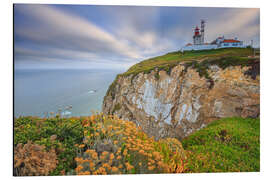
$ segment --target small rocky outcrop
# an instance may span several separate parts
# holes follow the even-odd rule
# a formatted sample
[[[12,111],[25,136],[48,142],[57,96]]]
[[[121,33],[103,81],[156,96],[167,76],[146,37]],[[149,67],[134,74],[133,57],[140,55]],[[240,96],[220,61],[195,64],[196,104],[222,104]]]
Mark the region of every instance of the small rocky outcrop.
[[[254,64],[243,66],[237,65],[224,68],[214,64],[208,66],[206,72],[208,76],[202,76],[199,71],[191,66],[187,67],[185,63],[181,63],[172,68],[170,72],[156,69],[146,74],[142,72],[136,75],[122,76],[118,76],[116,80],[104,98],[103,107],[103,112],[105,113],[118,115],[121,119],[132,121],[142,128],[149,136],[153,136],[157,139],[167,137],[175,137],[180,139],[205,126],[210,122],[225,117],[258,117],[260,112],[260,93],[259,60]]]

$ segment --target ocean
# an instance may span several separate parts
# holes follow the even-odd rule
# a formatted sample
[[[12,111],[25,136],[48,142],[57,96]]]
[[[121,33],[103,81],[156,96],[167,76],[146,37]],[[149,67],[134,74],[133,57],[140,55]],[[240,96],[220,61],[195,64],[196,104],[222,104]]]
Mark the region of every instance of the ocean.
[[[20,70],[16,69],[14,73],[14,117],[25,116],[37,116],[44,117],[48,113],[54,114],[60,110],[61,114],[65,116],[84,116],[91,115],[91,111],[96,111],[100,112],[102,109],[102,102],[108,88],[115,78],[117,74],[121,73],[124,71],[108,70],[91,70],[87,69],[65,70]]]

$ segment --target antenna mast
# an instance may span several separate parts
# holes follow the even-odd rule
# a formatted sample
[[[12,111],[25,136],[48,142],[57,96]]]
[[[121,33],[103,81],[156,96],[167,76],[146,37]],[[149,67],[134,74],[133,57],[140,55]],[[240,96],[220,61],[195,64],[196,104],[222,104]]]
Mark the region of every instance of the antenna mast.
[[[204,44],[204,30],[205,24],[205,20],[202,19],[201,22],[201,44]]]

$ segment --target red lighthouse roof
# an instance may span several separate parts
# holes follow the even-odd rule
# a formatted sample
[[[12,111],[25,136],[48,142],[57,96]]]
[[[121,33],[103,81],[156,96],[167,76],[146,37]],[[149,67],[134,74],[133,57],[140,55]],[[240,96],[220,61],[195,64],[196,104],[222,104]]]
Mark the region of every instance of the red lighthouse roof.
[[[195,35],[199,35],[199,30],[201,30],[197,27],[199,26],[196,26],[194,35],[197,36]]]
[[[231,43],[240,42],[240,41],[233,39],[226,39],[222,42],[227,43]]]

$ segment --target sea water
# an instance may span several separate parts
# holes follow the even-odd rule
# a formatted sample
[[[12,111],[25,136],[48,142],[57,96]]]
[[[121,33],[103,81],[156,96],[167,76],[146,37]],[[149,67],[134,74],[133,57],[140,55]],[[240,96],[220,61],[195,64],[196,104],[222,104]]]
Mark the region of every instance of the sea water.
[[[96,111],[100,112],[102,109],[102,102],[108,88],[115,78],[117,74],[124,72],[120,70],[91,70],[87,69],[65,70],[47,70],[17,70],[14,71],[14,117],[25,116],[38,116],[43,117],[48,113],[55,113],[59,111],[63,116],[86,116],[91,114],[91,111]]]

